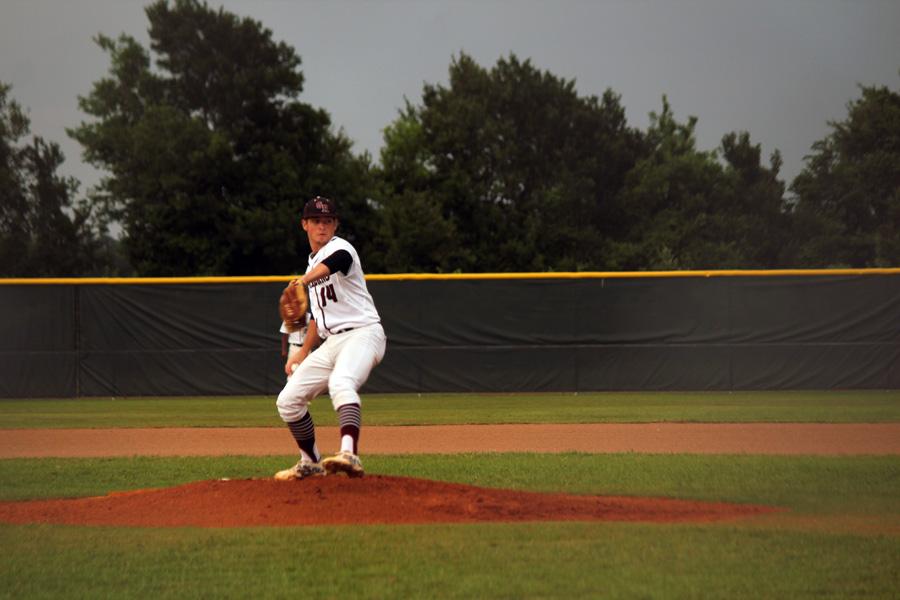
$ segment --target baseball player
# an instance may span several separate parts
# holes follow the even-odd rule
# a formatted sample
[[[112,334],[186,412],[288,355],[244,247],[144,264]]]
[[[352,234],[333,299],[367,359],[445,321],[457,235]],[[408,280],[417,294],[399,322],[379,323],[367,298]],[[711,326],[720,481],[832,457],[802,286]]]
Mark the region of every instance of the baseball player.
[[[298,464],[275,474],[276,480],[290,480],[328,473],[344,473],[354,478],[364,474],[358,450],[361,421],[361,402],[358,391],[368,378],[371,371],[384,358],[386,339],[377,310],[366,286],[362,264],[355,248],[347,241],[335,235],[339,224],[337,211],[333,200],[317,196],[305,203],[300,224],[308,237],[311,250],[306,271],[299,283],[308,287],[310,320],[303,346],[297,354],[285,363],[285,373],[290,378],[278,397],[277,408],[299,447],[301,456]],[[322,460],[316,445],[314,424],[307,405],[327,389],[337,415],[340,428],[340,450],[336,455]]]

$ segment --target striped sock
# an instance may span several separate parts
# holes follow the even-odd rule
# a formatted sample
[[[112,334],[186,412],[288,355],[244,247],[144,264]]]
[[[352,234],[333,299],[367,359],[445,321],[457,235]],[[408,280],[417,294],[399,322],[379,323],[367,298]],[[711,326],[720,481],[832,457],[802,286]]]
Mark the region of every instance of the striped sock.
[[[348,404],[340,406],[337,410],[340,429],[340,433],[342,440],[342,451],[344,447],[343,439],[347,436],[352,440],[352,450],[353,454],[358,454],[358,442],[360,434],[361,422],[361,406],[358,404]]]
[[[315,428],[311,415],[308,411],[300,420],[294,422],[286,423],[302,454],[314,462],[319,462],[321,458],[316,446],[315,435]]]

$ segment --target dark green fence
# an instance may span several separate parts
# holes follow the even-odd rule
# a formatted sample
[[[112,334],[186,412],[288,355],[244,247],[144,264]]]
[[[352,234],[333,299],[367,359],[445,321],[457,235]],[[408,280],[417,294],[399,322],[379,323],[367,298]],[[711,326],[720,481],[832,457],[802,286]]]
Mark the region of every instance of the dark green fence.
[[[381,314],[388,339],[387,355],[364,389],[370,392],[836,389],[900,389],[900,274],[899,270],[791,273],[622,274],[468,277],[370,277],[368,284]],[[274,278],[202,280],[92,280],[4,281],[0,288],[0,397],[29,397],[276,394],[283,384],[277,300],[285,281]]]

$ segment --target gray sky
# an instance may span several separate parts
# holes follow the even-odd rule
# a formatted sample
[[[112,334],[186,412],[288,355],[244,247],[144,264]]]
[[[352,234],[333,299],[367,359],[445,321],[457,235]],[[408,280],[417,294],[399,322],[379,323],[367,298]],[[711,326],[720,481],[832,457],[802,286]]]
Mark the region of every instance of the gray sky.
[[[306,84],[300,100],[329,111],[334,124],[354,140],[357,152],[368,150],[377,160],[384,127],[395,119],[406,98],[418,105],[424,83],[446,83],[448,65],[461,50],[488,69],[510,53],[560,77],[575,80],[579,96],[601,95],[608,87],[620,94],[630,125],[646,129],[649,111],[659,111],[665,93],[679,122],[696,115],[699,148],[711,151],[729,131],[749,131],[753,142],[762,145],[765,165],[771,152],[778,148],[785,159],[781,177],[788,182],[799,172],[812,143],[830,133],[826,121],[845,118],[847,103],[859,97],[858,84],[900,87],[900,0],[548,0],[418,0],[320,0],[228,0],[208,4],[260,21],[299,53]],[[76,104],[109,69],[108,57],[91,41],[94,34],[129,34],[148,47],[145,0],[0,0],[0,80],[13,85],[12,95],[29,113],[33,133],[60,144],[67,158],[60,172],[77,177],[85,186],[97,183],[99,173],[81,161],[81,149],[63,130],[87,119]]]

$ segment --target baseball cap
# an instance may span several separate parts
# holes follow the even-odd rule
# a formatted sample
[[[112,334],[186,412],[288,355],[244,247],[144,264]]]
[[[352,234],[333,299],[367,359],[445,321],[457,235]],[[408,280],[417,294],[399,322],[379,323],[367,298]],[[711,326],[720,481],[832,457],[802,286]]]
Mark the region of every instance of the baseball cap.
[[[315,217],[338,217],[337,209],[333,200],[321,196],[317,196],[307,201],[303,209],[302,218],[305,219]]]

